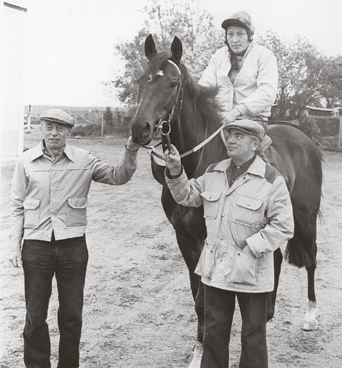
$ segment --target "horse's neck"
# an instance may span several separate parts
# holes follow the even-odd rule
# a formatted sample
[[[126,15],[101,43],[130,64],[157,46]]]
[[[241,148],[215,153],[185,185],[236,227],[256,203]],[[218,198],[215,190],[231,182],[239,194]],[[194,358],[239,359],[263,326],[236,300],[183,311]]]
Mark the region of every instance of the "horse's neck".
[[[171,137],[171,141],[181,153],[191,150],[201,143],[213,133],[218,127],[214,126],[214,121],[213,123],[205,121],[205,117],[201,116],[199,112],[193,109],[189,109],[189,107],[185,107],[181,113],[177,121],[176,129],[173,129]],[[217,162],[227,157],[226,149],[224,146],[219,133],[216,137],[201,149],[182,159],[182,163],[189,177],[196,177],[202,174],[211,163]]]

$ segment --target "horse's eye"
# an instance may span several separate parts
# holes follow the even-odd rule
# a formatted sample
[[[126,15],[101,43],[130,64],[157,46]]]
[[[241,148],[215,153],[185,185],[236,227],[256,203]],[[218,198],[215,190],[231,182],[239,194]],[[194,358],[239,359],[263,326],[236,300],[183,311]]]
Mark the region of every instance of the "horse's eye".
[[[170,88],[174,88],[177,87],[177,82],[172,82],[170,86]]]

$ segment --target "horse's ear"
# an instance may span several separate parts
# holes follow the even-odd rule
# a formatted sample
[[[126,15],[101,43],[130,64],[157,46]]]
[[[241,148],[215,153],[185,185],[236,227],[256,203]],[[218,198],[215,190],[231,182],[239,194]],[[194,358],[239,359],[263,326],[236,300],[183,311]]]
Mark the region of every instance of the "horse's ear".
[[[171,47],[172,57],[175,62],[179,63],[181,59],[182,55],[182,43],[180,40],[177,36],[175,36],[171,45]]]
[[[145,54],[148,60],[149,59],[150,59],[153,55],[157,53],[156,46],[155,48],[155,43],[151,34],[149,34],[145,41]]]

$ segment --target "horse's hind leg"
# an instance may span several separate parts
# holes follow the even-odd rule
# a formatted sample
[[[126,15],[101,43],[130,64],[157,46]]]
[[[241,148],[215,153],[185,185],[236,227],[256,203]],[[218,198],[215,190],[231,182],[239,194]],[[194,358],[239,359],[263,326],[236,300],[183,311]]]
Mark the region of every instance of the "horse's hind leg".
[[[309,251],[308,253],[310,261],[306,266],[308,286],[308,305],[306,313],[304,318],[304,322],[302,328],[304,330],[315,330],[318,328],[317,315],[317,306],[315,290],[315,273],[317,262],[317,255],[316,232],[316,223],[312,225],[312,229],[310,233],[312,236],[311,240],[311,244],[309,244]]]
[[[275,309],[275,305],[277,292],[279,281],[280,274],[281,270],[281,266],[283,258],[282,252],[281,251],[279,247],[274,253],[274,289],[273,291],[269,293],[268,297],[267,306],[267,321],[268,321],[274,317]]]
[[[299,267],[305,266],[307,272],[308,288],[308,305],[304,320],[302,327],[303,330],[313,330],[317,329],[318,325],[316,317],[317,307],[315,289],[315,273],[317,261],[316,229],[317,213],[319,211],[313,211],[301,212],[294,205],[295,225],[295,236],[289,241],[288,256],[289,263]]]
[[[315,330],[318,328],[317,315],[317,306],[315,293],[314,278],[315,274],[316,264],[313,265],[308,267],[306,267],[308,279],[308,298],[309,300],[307,310],[304,318],[304,322],[302,328],[304,330],[310,331],[311,330]]]

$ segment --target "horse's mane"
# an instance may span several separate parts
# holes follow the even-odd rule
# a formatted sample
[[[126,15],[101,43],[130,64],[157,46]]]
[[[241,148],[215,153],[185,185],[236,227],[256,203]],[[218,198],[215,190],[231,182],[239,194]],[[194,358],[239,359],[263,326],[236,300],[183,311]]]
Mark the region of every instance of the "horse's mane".
[[[181,71],[184,91],[184,93],[195,105],[196,109],[203,117],[205,121],[210,123],[208,124],[214,127],[221,125],[218,113],[219,110],[215,98],[219,88],[214,87],[205,87],[196,83],[183,63],[177,63]],[[152,79],[156,77],[158,71],[163,69],[168,60],[172,60],[171,54],[165,51],[154,54],[149,60],[145,74],[152,76]]]

